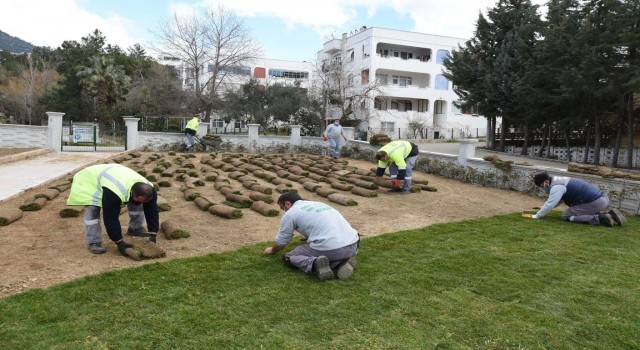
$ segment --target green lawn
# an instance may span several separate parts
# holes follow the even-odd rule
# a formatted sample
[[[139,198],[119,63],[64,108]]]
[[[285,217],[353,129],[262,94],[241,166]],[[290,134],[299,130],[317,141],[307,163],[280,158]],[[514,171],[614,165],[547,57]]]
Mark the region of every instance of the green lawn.
[[[282,265],[280,254],[263,258],[260,253],[267,243],[228,253],[176,260],[91,276],[43,290],[34,290],[0,300],[0,346],[4,349],[489,349],[640,349],[640,218],[630,218],[628,226],[608,228],[560,222],[558,211],[543,220],[526,220],[517,214],[431,226],[422,229],[394,233],[362,240],[355,276],[350,280],[321,282]]]

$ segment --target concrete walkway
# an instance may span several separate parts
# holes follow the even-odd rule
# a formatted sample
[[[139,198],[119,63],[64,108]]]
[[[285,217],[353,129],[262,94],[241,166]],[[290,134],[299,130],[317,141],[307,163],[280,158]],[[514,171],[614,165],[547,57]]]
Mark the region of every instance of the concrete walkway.
[[[37,150],[29,156],[29,154],[24,154],[20,157],[10,156],[15,158],[10,161],[0,162],[0,202],[20,195],[26,190],[48,182],[52,182],[87,166],[101,162],[103,160],[113,157],[117,153],[83,152],[64,152],[60,153],[50,152],[42,152],[42,150]]]
[[[497,155],[500,159],[508,161],[510,160],[517,164],[527,163],[536,166],[554,169],[558,169],[566,171],[568,167],[567,163],[560,161],[549,160],[541,158],[535,157],[512,155],[508,155],[503,153],[477,148],[476,149],[474,158],[482,158],[489,155]],[[433,152],[456,155],[457,155],[460,143],[420,143],[418,146],[420,150],[424,151]]]

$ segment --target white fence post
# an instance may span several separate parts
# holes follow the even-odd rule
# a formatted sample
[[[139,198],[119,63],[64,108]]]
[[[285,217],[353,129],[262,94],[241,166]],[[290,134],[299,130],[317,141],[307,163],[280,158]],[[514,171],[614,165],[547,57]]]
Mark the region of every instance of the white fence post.
[[[248,136],[249,150],[254,153],[259,143],[259,124],[247,124],[248,128]]]
[[[459,142],[458,158],[458,162],[463,165],[467,165],[467,159],[475,157],[475,153],[476,145],[478,141],[477,139],[460,139]]]
[[[126,136],[127,144],[126,150],[133,150],[139,148],[139,138],[138,123],[141,118],[137,118],[130,116],[126,116],[122,118],[126,121],[125,122],[127,134]]]
[[[48,116],[47,142],[47,146],[55,152],[61,152],[62,148],[62,119],[65,113],[57,112],[45,112]]]

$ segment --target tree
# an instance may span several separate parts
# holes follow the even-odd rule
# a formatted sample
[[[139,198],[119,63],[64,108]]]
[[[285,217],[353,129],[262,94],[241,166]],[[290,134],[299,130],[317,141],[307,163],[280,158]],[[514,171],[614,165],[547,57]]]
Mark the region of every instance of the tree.
[[[79,66],[77,76],[78,76],[85,92],[93,99],[94,112],[98,120],[103,121],[109,118],[109,113],[118,101],[124,99],[130,81],[129,77],[125,75],[121,66],[115,66],[113,58],[103,56],[95,56],[90,58],[91,66]]]
[[[173,22],[165,22],[161,24],[158,31],[154,33],[156,39],[155,50],[167,56],[178,57],[184,64],[184,77],[190,82],[191,90],[199,102],[199,110],[203,112],[207,121],[213,112],[222,109],[221,99],[227,86],[228,67],[238,67],[246,65],[252,60],[261,56],[261,49],[249,35],[249,31],[235,13],[220,6],[216,10],[209,8],[202,13],[191,16],[181,17],[174,13]]]

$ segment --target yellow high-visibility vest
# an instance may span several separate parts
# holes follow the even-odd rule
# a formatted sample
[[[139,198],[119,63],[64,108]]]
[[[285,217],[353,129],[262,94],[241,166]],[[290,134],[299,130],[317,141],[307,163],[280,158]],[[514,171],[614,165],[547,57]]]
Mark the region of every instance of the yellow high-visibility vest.
[[[198,131],[199,127],[199,118],[197,117],[195,117],[189,121],[186,126],[186,128]]]
[[[381,147],[379,151],[383,151],[388,154],[389,162],[382,161],[378,161],[378,168],[386,168],[389,163],[395,163],[399,170],[402,169],[406,169],[406,164],[405,160],[408,156],[412,150],[412,146],[410,142],[401,140],[395,140],[397,141],[392,141]]]
[[[90,205],[102,207],[103,186],[107,188],[117,195],[122,201],[122,206],[129,201],[132,187],[135,183],[142,182],[152,185],[149,181],[141,175],[131,169],[119,164],[101,164],[90,166],[78,172],[74,175],[72,184],[67,202],[67,205],[73,206],[80,205]]]

